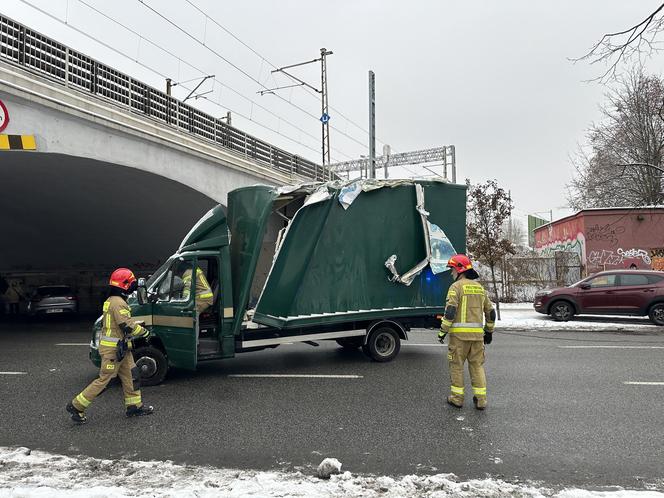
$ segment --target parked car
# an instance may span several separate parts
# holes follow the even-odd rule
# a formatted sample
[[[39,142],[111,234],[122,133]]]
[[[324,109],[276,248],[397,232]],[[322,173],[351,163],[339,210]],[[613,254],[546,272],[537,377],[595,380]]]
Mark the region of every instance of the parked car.
[[[64,285],[55,285],[51,286],[42,286],[37,288],[31,297],[28,303],[28,313],[32,315],[74,313],[78,313],[78,299],[71,287]]]
[[[657,325],[664,326],[664,272],[643,270],[618,270],[600,272],[584,279],[570,286],[539,291],[535,296],[534,307],[537,312],[550,315],[555,321],[568,321],[578,314],[649,316],[650,320]]]

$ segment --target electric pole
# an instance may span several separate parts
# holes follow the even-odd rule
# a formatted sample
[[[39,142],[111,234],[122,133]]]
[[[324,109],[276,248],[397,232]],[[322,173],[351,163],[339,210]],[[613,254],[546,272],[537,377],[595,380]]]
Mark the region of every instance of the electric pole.
[[[323,166],[324,170],[323,174],[325,174],[325,165],[329,166],[331,162],[330,155],[329,117],[328,110],[328,98],[327,79],[326,56],[333,53],[323,48],[320,49],[321,57],[321,97],[322,111],[320,119],[322,124],[322,152]]]
[[[328,82],[326,62],[326,57],[334,53],[324,48],[320,48],[320,58],[304,62],[281,67],[271,71],[273,73],[279,72],[283,73],[298,83],[298,85],[291,85],[262,90],[258,93],[262,95],[269,93],[274,93],[274,91],[295,86],[305,86],[313,90],[321,95],[321,144],[323,171],[324,178],[326,166],[327,166],[329,176],[331,179],[331,172],[329,172],[329,166],[331,162],[330,155],[329,115],[328,92]],[[321,62],[321,89],[316,88],[286,71],[288,69],[305,65],[316,62]]]
[[[375,124],[375,76],[374,72],[370,70],[368,73],[369,79],[368,78],[369,84],[369,178],[374,179],[376,178],[376,162],[375,147],[376,143]]]

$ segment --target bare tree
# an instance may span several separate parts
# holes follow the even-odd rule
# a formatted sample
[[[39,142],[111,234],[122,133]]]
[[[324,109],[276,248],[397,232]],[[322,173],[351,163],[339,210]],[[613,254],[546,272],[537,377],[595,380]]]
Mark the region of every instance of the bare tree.
[[[657,39],[658,34],[664,29],[664,2],[640,22],[624,30],[604,34],[601,38],[584,56],[574,59],[575,63],[584,59],[592,64],[603,62],[608,65],[607,70],[595,80],[605,80],[616,78],[620,62],[629,60],[636,56],[640,59],[642,55],[650,55],[655,51],[659,50]]]
[[[509,219],[504,223],[503,232],[508,240],[511,242],[516,249],[523,250],[527,249],[527,233],[523,224],[509,216]]]
[[[664,154],[664,122],[660,117],[662,103],[664,99],[664,80],[656,76],[645,75],[640,69],[636,69],[620,80],[619,86],[607,94],[607,102],[602,108],[603,120],[589,129],[585,145],[572,160],[576,171],[568,189],[568,200],[572,208],[657,205],[662,202],[661,167]]]
[[[489,180],[483,184],[475,185],[468,185],[468,200],[467,247],[472,257],[490,268],[499,319],[500,319],[499,296],[496,278],[496,268],[507,254],[515,254],[514,245],[504,236],[504,225],[511,213],[513,206],[508,192],[498,186],[496,180]]]

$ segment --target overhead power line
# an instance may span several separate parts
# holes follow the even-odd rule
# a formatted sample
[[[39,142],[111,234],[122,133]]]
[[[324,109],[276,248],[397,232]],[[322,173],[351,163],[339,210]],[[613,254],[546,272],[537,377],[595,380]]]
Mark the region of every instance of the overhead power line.
[[[263,55],[246,43],[231,31],[214,18],[208,14],[190,0],[183,0],[189,5],[221,29],[263,61],[268,64],[274,69],[277,69],[277,66]],[[369,136],[369,131],[345,115],[335,107],[331,106],[329,107],[335,113],[360,130],[368,136]],[[306,88],[304,88],[306,93],[317,100],[319,97]],[[338,132],[340,131],[337,127],[331,126],[332,129]],[[379,139],[378,140],[385,145],[387,143]]]
[[[195,66],[162,46],[156,42],[146,37],[109,15],[91,5],[84,0],[77,1],[105,18],[121,27],[181,62],[204,75],[207,73],[200,68]],[[229,90],[258,108],[289,125],[301,133],[317,141],[318,137],[303,129],[278,115],[269,109],[243,94],[234,88],[222,82],[212,75],[210,78],[222,87]],[[228,109],[245,118],[242,114],[214,101],[209,98],[204,99],[224,109]],[[350,158],[347,154],[335,149],[341,155]],[[182,84],[189,81],[177,83],[184,88],[189,89]],[[251,117],[247,118],[253,122],[260,123]],[[312,147],[306,147],[313,151]]]
[[[221,60],[225,62],[238,71],[243,75],[264,89],[269,90],[264,84],[228,59],[219,52],[205,43],[182,27],[170,18],[154,8],[143,0],[137,0],[138,2],[190,38],[205,48],[216,56]],[[274,95],[279,99],[302,112],[312,118],[318,120],[321,116],[314,115],[309,111],[285,98],[280,95],[275,93]],[[335,131],[341,135],[358,144],[364,147],[367,145],[361,142],[350,135],[335,128]]]
[[[158,70],[139,61],[135,58],[101,40],[78,28],[72,24],[46,11],[26,0],[18,0],[44,15],[64,25],[82,35],[96,42],[119,55],[126,58],[148,70],[164,79],[168,77]],[[318,150],[275,129],[270,126],[260,122],[230,107],[219,104],[205,97],[201,97],[222,109],[230,110],[235,114],[252,122],[259,126],[284,138],[313,152],[318,153]],[[172,54],[165,49],[157,45],[155,46],[171,56]],[[191,91],[193,88],[182,85],[184,89]],[[175,56],[174,57],[189,65],[186,61],[182,61],[179,57]],[[152,43],[151,41],[141,37],[144,40]],[[190,65],[193,69],[200,70]],[[287,121],[279,117],[282,121],[287,122]]]

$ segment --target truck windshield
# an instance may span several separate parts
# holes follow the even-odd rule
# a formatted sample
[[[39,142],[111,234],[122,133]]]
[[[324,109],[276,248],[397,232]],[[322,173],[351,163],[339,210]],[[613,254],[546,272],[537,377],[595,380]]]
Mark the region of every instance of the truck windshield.
[[[153,285],[167,270],[170,266],[173,260],[173,257],[170,257],[167,261],[162,264],[149,278],[146,282],[146,286],[149,290]]]

